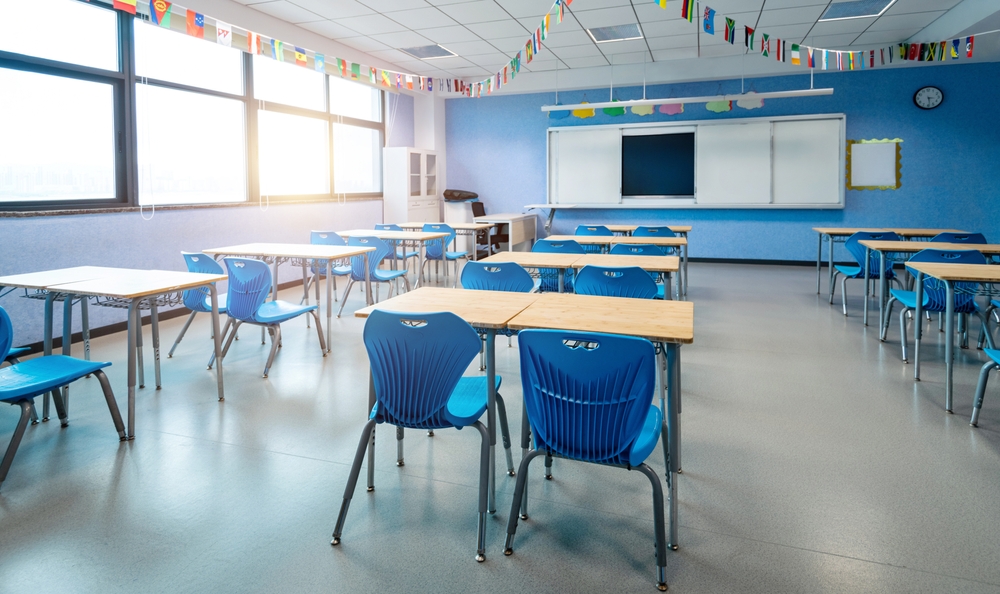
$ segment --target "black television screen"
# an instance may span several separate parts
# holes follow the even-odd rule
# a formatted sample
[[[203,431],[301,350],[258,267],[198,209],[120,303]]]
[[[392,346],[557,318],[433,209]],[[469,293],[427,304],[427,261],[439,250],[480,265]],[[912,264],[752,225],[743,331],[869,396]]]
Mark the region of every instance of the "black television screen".
[[[695,188],[695,157],[694,132],[687,133],[628,136],[622,136],[622,196],[629,197],[678,196],[693,197]]]

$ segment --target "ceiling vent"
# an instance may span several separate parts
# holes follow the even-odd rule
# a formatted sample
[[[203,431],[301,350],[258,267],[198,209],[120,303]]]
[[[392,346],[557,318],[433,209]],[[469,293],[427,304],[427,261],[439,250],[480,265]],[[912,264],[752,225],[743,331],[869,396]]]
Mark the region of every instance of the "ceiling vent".
[[[638,39],[642,39],[643,35],[637,23],[588,29],[587,32],[596,43],[603,43],[620,41]]]
[[[423,60],[457,56],[454,53],[439,45],[434,45],[406,48],[400,48],[400,51],[404,52],[416,58]]]
[[[850,1],[830,4],[819,20],[820,22],[863,18],[878,17],[885,13],[897,0],[854,0]]]

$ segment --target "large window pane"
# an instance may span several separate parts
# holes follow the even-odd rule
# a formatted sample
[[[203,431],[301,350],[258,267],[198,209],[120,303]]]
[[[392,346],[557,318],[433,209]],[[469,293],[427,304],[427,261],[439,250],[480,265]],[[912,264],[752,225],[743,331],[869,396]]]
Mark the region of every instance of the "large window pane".
[[[112,85],[0,68],[0,202],[19,201],[115,198],[114,98]]]
[[[338,115],[378,122],[382,120],[381,107],[381,91],[375,88],[336,77],[329,77],[330,103],[330,112]]]
[[[204,41],[136,20],[135,32],[136,72],[138,76],[161,80],[234,94],[243,94],[242,52],[238,49]]]
[[[253,61],[254,75],[254,92],[255,98],[298,107],[320,111],[325,111],[324,79],[325,74],[289,63],[281,62],[256,54]]]
[[[119,71],[117,27],[117,18],[114,11],[96,7],[72,0],[49,0],[45,2],[18,0],[0,0],[0,50],[113,71]]]
[[[140,204],[177,204],[238,202],[246,200],[246,142],[244,105],[241,101],[147,85],[137,85],[137,109]]]
[[[340,124],[334,124],[334,176],[336,193],[357,193],[380,192],[382,188],[381,153],[382,149],[381,132],[376,130]]]
[[[258,115],[260,186],[260,195],[293,195],[330,194],[328,121],[275,112],[261,111]]]

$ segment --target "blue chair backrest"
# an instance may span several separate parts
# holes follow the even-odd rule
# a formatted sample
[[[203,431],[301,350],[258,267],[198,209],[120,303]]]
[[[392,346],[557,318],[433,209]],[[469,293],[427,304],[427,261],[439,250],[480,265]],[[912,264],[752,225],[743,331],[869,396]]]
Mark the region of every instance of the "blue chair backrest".
[[[950,243],[988,244],[988,243],[983,233],[963,233],[945,232],[937,235],[930,240],[931,242]]]
[[[445,251],[456,236],[456,232],[449,225],[441,223],[425,223],[422,229],[423,232],[429,232],[438,233],[447,232],[448,236],[442,240],[435,240],[426,243],[425,257],[431,259],[441,259]]]
[[[617,335],[550,330],[525,330],[518,334],[523,394],[527,413],[538,449],[547,450],[568,458],[610,464],[623,464],[628,462],[630,448],[640,433],[649,410],[655,387],[655,355],[653,346],[648,340]]]
[[[396,224],[375,224],[375,230],[388,231],[403,231],[405,230]]]
[[[267,299],[272,285],[272,276],[268,265],[262,261],[248,258],[228,257],[224,259],[229,277],[229,285],[227,293],[227,314],[231,317],[245,321],[254,319],[257,312]]]
[[[574,282],[576,294],[651,299],[656,297],[658,292],[656,284],[647,272],[638,267],[608,267],[588,265],[577,272]]]
[[[859,266],[863,269],[865,265],[864,261],[865,257],[866,248],[858,243],[863,240],[888,241],[901,241],[901,239],[895,232],[887,231],[869,232],[863,231],[859,231],[850,236],[845,243],[845,248],[850,252],[857,262]],[[871,251],[870,276],[877,279],[879,275],[880,258],[877,252]],[[886,265],[886,269],[891,272],[892,261],[887,258]]]
[[[189,272],[197,273],[218,274],[224,274],[225,271],[220,264],[211,257],[203,253],[197,252],[181,252]],[[204,300],[210,293],[205,287],[183,291],[182,300],[185,306],[193,311],[206,312],[210,311],[210,308],[206,308]]]
[[[666,255],[664,249],[659,246],[648,244],[613,244],[609,254],[618,255],[653,256],[662,256]]]
[[[612,236],[615,234],[605,226],[601,225],[578,225],[574,234],[584,236]]]
[[[369,274],[374,278],[375,271],[381,263],[392,251],[388,244],[380,239],[373,237],[368,237],[364,236],[356,237],[353,236],[348,239],[348,245],[354,247],[371,247],[375,248],[375,252],[368,252]],[[351,258],[351,273],[352,279],[356,282],[362,282],[365,280],[364,257],[362,254]]]
[[[579,243],[573,240],[563,241],[555,241],[547,239],[542,239],[535,242],[532,248],[532,252],[547,253],[559,253],[584,254],[585,250]]]
[[[343,238],[333,231],[311,231],[310,236],[310,243],[316,245],[346,246],[347,244]]]
[[[445,406],[465,370],[480,351],[480,339],[475,330],[466,322],[450,312],[426,313],[400,313],[375,310],[367,319],[363,334],[363,340],[368,353],[377,402],[375,420],[412,428],[436,428],[452,426],[445,417]]]
[[[982,253],[974,250],[953,251],[928,248],[913,255],[907,262],[921,262],[967,264],[987,264],[987,259]],[[924,276],[924,294],[927,301],[927,309],[933,311],[945,311],[947,294],[945,284],[936,278]],[[955,290],[955,307],[956,311],[966,310],[973,305],[978,283],[970,282],[955,282],[954,286]]]
[[[677,235],[667,226],[639,226],[633,231],[632,236],[637,237],[674,237]]]
[[[529,273],[519,264],[511,262],[473,262],[467,262],[461,273],[461,285],[466,289],[517,292],[528,293],[534,288],[534,282]]]
[[[2,306],[0,309],[0,364],[4,361],[11,349],[13,342],[13,332],[12,323],[9,316]]]

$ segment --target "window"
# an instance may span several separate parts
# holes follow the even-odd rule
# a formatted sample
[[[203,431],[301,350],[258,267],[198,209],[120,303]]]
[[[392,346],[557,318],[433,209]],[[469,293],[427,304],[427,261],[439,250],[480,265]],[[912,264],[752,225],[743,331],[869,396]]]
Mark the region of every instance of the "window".
[[[136,20],[135,25],[135,52],[137,76],[155,79],[237,95],[243,95],[243,71],[242,52],[238,49],[207,42]]]
[[[143,84],[137,87],[137,110],[139,181],[139,204],[146,205],[240,202],[247,199],[245,109],[243,101]]]
[[[113,71],[119,71],[117,24],[117,18],[114,11],[91,6],[74,0],[51,0],[45,3],[44,12],[39,12],[39,3],[20,0],[0,0],[0,50],[79,65]]]
[[[261,195],[297,195],[330,194],[329,122],[325,120],[269,111],[258,111],[259,174]]]
[[[381,107],[381,91],[375,88],[348,81],[332,75],[329,79],[330,113],[342,116],[376,122],[381,122],[382,118]]]
[[[116,194],[115,165],[114,86],[110,84],[87,81],[64,77],[0,68],[0,194],[0,202],[23,202],[58,200],[114,199]]]
[[[334,124],[334,167],[335,193],[376,193],[382,191],[382,171],[381,166],[382,134],[380,130],[340,124]]]
[[[325,112],[326,102],[324,84],[325,74],[292,64],[279,62],[267,57],[255,55],[253,60],[254,76],[254,98],[311,110]]]

